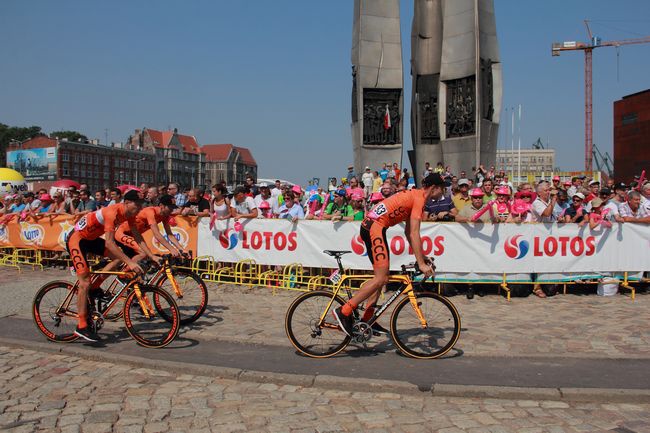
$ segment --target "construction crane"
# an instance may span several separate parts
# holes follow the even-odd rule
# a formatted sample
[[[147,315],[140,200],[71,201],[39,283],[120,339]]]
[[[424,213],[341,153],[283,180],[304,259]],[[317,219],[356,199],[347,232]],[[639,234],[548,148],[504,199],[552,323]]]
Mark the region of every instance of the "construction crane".
[[[618,47],[626,45],[650,43],[650,36],[639,38],[614,41],[603,41],[599,38],[593,35],[589,26],[589,20],[584,20],[589,38],[589,43],[572,41],[556,43],[552,43],[552,56],[559,56],[562,51],[575,51],[580,50],[584,51],[585,57],[585,172],[592,172],[593,152],[592,91],[592,52],[595,48],[604,47]]]
[[[532,148],[538,150],[545,149],[545,148],[542,142],[541,137],[538,137],[537,141],[532,144]]]
[[[613,161],[611,157],[608,152],[603,155],[598,148],[594,142],[593,147],[593,157],[598,171],[603,171],[604,167],[607,171],[607,175],[610,179],[613,173],[612,169]]]

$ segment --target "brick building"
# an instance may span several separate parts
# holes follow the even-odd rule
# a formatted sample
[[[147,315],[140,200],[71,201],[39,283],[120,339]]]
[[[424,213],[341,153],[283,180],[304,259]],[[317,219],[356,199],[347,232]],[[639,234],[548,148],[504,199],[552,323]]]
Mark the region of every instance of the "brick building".
[[[643,169],[650,170],[650,89],[644,91],[625,96],[620,100],[614,102],[614,175],[616,179],[626,182],[630,182],[634,175],[639,175]]]
[[[87,184],[92,191],[102,188],[124,184],[138,184],[144,182],[151,183],[155,182],[155,154],[151,152],[122,148],[121,145],[111,146],[99,145],[98,141],[82,142],[62,140],[45,136],[38,136],[20,143],[12,143],[7,150],[8,165],[20,172],[28,182],[38,183],[42,186],[49,182],[64,179],[70,179]]]
[[[201,147],[201,151],[205,154],[206,162],[206,182],[211,185],[224,180],[226,181],[227,185],[233,186],[243,184],[247,175],[252,176],[256,181],[257,177],[257,164],[250,150],[246,148],[234,146],[231,144],[209,144]]]
[[[147,128],[141,129],[136,129],[133,135],[129,137],[128,142],[129,147],[155,153],[155,164],[158,183],[167,183],[171,182],[178,183],[183,187],[192,187],[205,184],[205,157],[202,153],[195,136],[182,135],[178,133],[177,129],[170,131],[160,131]]]

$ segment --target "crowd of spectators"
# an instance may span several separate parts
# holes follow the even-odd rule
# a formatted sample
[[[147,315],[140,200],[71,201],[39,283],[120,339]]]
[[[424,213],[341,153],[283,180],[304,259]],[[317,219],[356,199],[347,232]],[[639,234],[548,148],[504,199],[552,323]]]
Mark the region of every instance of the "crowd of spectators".
[[[578,176],[563,182],[559,176],[539,181],[534,186],[527,182],[514,186],[504,171],[488,170],[481,165],[468,175],[463,170],[456,174],[439,162],[435,167],[426,162],[421,178],[433,172],[440,173],[447,183],[446,193],[438,200],[430,200],[425,204],[424,217],[426,221],[502,223],[552,222],[588,225],[593,229],[597,227],[609,228],[614,223],[650,223],[650,182],[636,181],[629,185],[610,179],[602,186],[599,180]],[[143,184],[138,188],[145,200],[145,206],[157,205],[158,197],[167,193],[174,197],[180,215],[210,217],[212,225],[215,220],[257,218],[283,218],[295,222],[302,219],[338,221],[361,221],[370,208],[395,193],[414,187],[414,179],[407,168],[400,168],[397,163],[386,163],[376,170],[368,166],[358,175],[350,165],[345,177],[330,179],[326,186],[310,184],[306,186],[283,184],[278,180],[272,185],[262,182],[257,185],[252,177],[247,177],[245,183],[231,191],[224,182],[214,185],[209,192],[202,188],[187,188],[183,190],[177,183],[155,186]],[[34,218],[49,214],[68,214],[80,216],[122,200],[125,188],[109,188],[92,192],[83,183],[78,189],[73,187],[49,193],[46,189],[6,195],[0,205],[0,215],[19,215],[19,219]]]

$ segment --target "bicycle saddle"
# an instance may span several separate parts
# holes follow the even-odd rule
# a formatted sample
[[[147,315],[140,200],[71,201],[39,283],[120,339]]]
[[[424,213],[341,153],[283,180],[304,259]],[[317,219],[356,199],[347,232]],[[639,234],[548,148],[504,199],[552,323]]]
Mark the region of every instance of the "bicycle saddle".
[[[343,251],[327,250],[323,250],[324,253],[334,257],[340,257],[345,254],[350,253],[352,253],[352,251],[347,250]]]

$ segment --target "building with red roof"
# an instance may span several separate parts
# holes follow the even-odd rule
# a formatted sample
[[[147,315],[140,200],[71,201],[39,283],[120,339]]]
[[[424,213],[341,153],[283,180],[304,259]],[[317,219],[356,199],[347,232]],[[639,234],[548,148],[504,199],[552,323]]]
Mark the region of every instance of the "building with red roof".
[[[172,131],[160,131],[147,128],[135,130],[134,134],[129,137],[128,143],[131,148],[152,151],[156,156],[156,164],[157,182],[162,183],[172,182],[180,184],[181,188],[192,187],[205,184],[205,156],[201,151],[199,144],[194,136],[179,134],[176,128]]]
[[[249,149],[228,144],[209,144],[201,147],[202,152],[206,155],[206,181],[210,184],[214,184],[218,182],[225,181],[227,185],[234,185],[243,184],[247,176],[252,176],[256,181],[257,177],[257,164]]]

